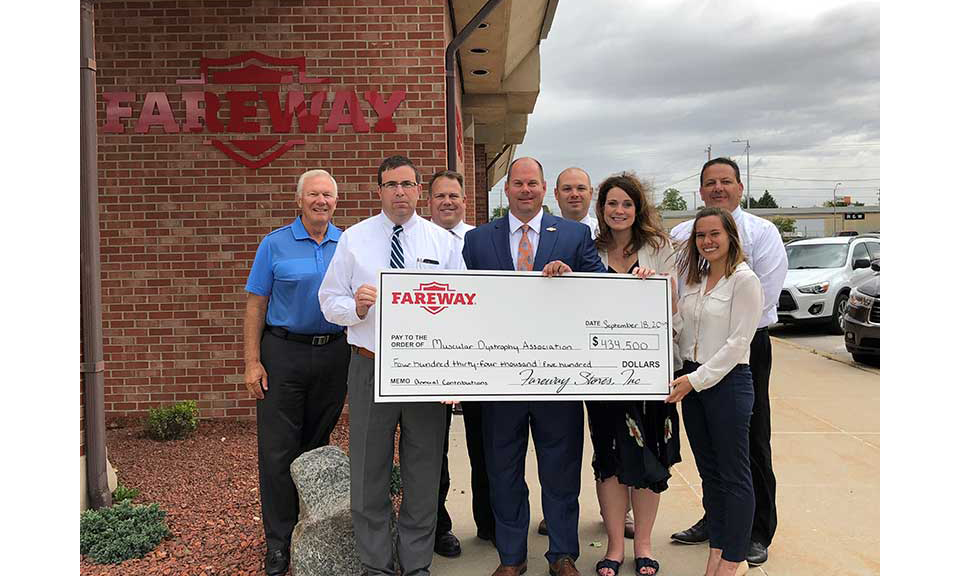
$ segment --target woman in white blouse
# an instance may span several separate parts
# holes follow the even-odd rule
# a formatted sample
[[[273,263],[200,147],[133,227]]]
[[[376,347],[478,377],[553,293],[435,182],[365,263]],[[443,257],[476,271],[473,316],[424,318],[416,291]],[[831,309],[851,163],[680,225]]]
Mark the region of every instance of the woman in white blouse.
[[[744,261],[735,221],[729,212],[721,208],[703,208],[696,216],[691,237],[680,259],[680,280],[686,283],[686,292],[674,306],[674,335],[683,361],[682,375],[672,381],[667,403],[681,402],[684,424],[702,481],[710,547],[706,576],[732,576],[746,571],[745,557],[749,546],[755,504],[749,458],[749,426],[754,397],[749,361],[751,340],[762,312],[763,300],[760,282]]]
[[[680,461],[679,418],[675,405],[654,401],[586,401],[594,453],[593,464],[601,512],[608,538],[606,555],[596,566],[599,576],[615,576],[625,558],[624,521],[629,502],[633,507],[635,517],[634,550],[635,575],[648,576],[656,574],[660,564],[652,558],[651,533],[656,517],[661,493],[666,489],[670,466]],[[644,277],[654,273],[673,274],[675,266],[674,249],[649,198],[650,189],[629,172],[608,177],[599,187],[596,208],[599,230],[596,242],[599,255],[610,273],[635,273],[644,270]]]

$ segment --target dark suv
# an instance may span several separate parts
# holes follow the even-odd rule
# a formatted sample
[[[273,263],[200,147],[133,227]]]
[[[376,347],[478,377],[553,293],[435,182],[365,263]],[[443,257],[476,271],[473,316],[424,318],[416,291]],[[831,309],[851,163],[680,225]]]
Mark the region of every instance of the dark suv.
[[[852,291],[847,306],[844,325],[846,350],[851,353],[855,361],[870,364],[879,364],[880,352],[880,291],[879,258],[870,264],[876,274],[861,284]]]

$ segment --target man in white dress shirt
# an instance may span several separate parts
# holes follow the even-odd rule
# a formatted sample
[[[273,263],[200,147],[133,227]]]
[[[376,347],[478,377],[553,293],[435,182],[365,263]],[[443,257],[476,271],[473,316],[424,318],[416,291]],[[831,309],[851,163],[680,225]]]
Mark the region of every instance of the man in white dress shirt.
[[[700,178],[700,195],[706,207],[719,207],[727,209],[734,217],[747,263],[759,279],[763,290],[763,313],[751,344],[750,365],[753,378],[755,397],[750,427],[750,450],[751,468],[756,502],[751,543],[746,559],[752,567],[764,563],[777,526],[777,518],[775,498],[776,482],[772,466],[769,385],[772,358],[768,327],[777,321],[777,305],[788,267],[785,249],[777,228],[769,221],[744,211],[740,206],[743,190],[738,164],[729,158],[719,157],[704,163]],[[703,518],[691,528],[671,535],[674,541],[686,544],[705,542],[708,538]],[[676,226],[670,233],[674,241],[684,242],[690,237],[693,219]],[[682,292],[686,282],[681,279],[678,283]]]
[[[554,193],[562,214],[563,218],[580,222],[588,226],[596,239],[599,233],[598,220],[589,214],[590,207],[594,190],[588,174],[583,169],[576,167],[570,167],[563,170],[557,178]]]
[[[428,190],[432,222],[449,231],[459,251],[462,251],[465,233],[475,227],[464,222],[465,204],[463,189],[463,176],[456,171],[444,170],[434,174],[429,181]],[[493,521],[489,498],[489,486],[483,461],[479,414],[479,405],[471,403],[463,404],[468,450],[471,463],[474,516],[480,537],[490,540],[493,533]],[[452,520],[445,505],[450,485],[448,456],[452,406],[447,406],[446,427],[437,510],[437,525],[434,552],[446,557],[458,557],[461,553],[461,545],[458,538],[452,533]]]
[[[378,271],[389,268],[464,269],[462,255],[448,232],[415,214],[422,187],[419,174],[409,157],[393,156],[384,160],[377,171],[382,212],[349,228],[341,236],[337,250],[318,293],[322,312],[331,321],[349,328],[347,339],[352,348],[348,380],[350,427],[351,507],[356,544],[362,565],[369,576],[395,576],[398,567],[394,565],[390,527],[392,508],[389,485],[394,451],[395,430],[400,426],[400,470],[404,493],[397,521],[399,570],[407,576],[428,576],[434,550],[440,470],[443,451],[446,407],[440,403],[373,403],[374,361],[376,352],[375,323]]]

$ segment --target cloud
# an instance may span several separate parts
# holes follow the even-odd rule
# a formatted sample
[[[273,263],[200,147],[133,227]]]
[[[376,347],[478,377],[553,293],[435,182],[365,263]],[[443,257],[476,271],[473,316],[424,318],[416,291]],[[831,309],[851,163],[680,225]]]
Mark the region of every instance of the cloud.
[[[730,142],[738,138],[751,139],[751,172],[776,176],[832,180],[879,178],[880,98],[879,57],[879,3],[811,3],[808,12],[792,6],[793,14],[743,2],[648,2],[607,0],[561,3],[548,38],[541,45],[541,92],[518,155],[532,155],[543,161],[549,181],[567,165],[584,165],[596,182],[612,172],[630,169],[653,181],[658,190],[699,170],[710,144],[713,156],[730,155],[745,164],[744,145]],[[813,205],[832,195],[833,186],[766,180],[764,184],[783,204]],[[850,192],[875,197],[868,189],[880,185],[878,179]],[[696,189],[696,179],[684,183],[690,191]]]

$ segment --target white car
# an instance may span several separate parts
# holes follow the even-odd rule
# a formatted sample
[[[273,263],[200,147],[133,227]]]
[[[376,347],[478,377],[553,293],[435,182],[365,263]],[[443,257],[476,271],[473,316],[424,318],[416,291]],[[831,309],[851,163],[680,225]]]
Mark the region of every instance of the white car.
[[[844,315],[851,290],[874,275],[869,264],[880,256],[880,237],[875,235],[862,235],[858,236],[830,237],[793,241],[787,245],[788,271],[778,304],[779,322],[828,322],[831,333],[843,334]]]

